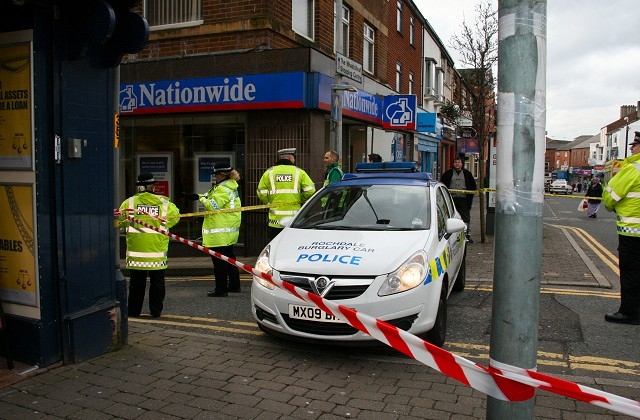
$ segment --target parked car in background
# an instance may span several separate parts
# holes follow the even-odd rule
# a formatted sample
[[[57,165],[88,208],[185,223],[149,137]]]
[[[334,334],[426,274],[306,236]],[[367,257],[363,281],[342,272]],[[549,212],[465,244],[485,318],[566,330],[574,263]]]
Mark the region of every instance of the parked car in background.
[[[561,194],[572,194],[573,190],[573,187],[564,179],[557,179],[551,183],[549,190],[550,193]]]
[[[446,185],[430,179],[430,174],[416,171],[412,162],[359,163],[354,174],[345,174],[342,180],[328,185],[314,195],[286,225],[282,232],[268,244],[258,257],[255,268],[263,272],[278,273],[282,280],[334,302],[385,321],[439,346],[445,342],[447,314],[447,300],[451,292],[464,290],[466,271],[466,252],[465,225],[456,209]],[[252,311],[260,329],[268,333],[298,339],[338,342],[371,342],[375,339],[259,277],[254,277],[251,290]]]

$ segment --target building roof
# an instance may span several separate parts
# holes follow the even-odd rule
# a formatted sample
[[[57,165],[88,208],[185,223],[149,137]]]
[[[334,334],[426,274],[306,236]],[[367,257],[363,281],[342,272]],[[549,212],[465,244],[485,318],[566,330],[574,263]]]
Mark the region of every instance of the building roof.
[[[558,150],[571,150],[577,148],[588,148],[590,143],[590,139],[594,136],[592,135],[582,135],[577,137],[572,141],[558,148]]]
[[[546,140],[546,149],[549,150],[555,150],[559,148],[559,147],[567,144],[571,142],[569,141],[552,139],[547,137]]]

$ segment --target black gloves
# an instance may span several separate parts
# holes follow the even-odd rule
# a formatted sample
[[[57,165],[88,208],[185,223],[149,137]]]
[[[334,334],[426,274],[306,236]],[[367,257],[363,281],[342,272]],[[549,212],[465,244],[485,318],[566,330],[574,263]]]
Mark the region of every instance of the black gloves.
[[[181,194],[186,195],[189,200],[195,201],[199,200],[199,195],[195,193],[189,193],[184,192]]]

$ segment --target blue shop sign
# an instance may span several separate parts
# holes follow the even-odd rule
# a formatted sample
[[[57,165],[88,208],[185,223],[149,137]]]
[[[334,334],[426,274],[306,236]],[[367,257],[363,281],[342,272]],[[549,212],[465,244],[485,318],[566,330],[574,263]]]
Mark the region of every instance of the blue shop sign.
[[[302,72],[289,72],[273,74],[249,75],[171,80],[120,84],[120,114],[130,115],[185,112],[240,110],[261,109],[292,109],[305,107],[305,98],[307,73]]]

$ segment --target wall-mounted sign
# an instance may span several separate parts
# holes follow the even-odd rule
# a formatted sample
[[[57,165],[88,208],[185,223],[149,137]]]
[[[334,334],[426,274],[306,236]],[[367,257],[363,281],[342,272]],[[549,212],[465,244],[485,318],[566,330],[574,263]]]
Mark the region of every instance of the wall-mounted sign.
[[[138,175],[144,173],[152,173],[154,177],[158,182],[156,183],[155,192],[158,194],[163,195],[171,199],[173,190],[172,167],[172,153],[149,153],[147,154],[140,154],[137,156],[138,164]]]
[[[345,76],[361,84],[363,80],[362,69],[362,65],[351,59],[337,52],[336,53],[336,72],[341,75]]]
[[[413,131],[416,127],[416,108],[417,100],[415,95],[390,95],[384,97],[383,104],[383,117],[382,124],[383,128],[388,129],[409,130]]]
[[[0,224],[0,277],[0,296],[4,302],[11,302],[31,306],[37,306],[38,275],[36,271],[36,254],[34,224],[34,194],[32,185],[13,185],[5,184],[0,186],[0,214],[7,215]]]
[[[0,169],[32,169],[33,159],[32,112],[32,97],[31,68],[32,60],[31,31],[21,31],[0,35],[0,78]]]

